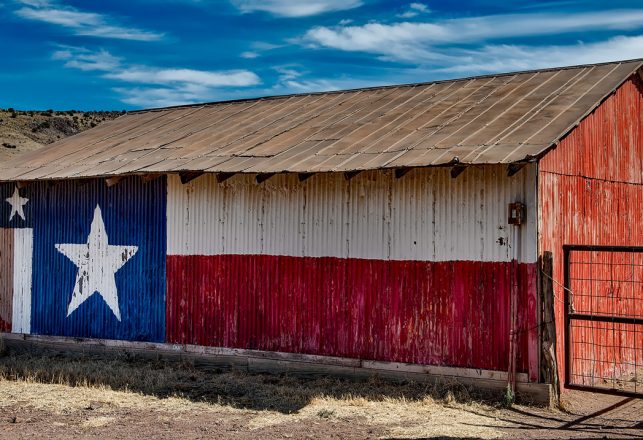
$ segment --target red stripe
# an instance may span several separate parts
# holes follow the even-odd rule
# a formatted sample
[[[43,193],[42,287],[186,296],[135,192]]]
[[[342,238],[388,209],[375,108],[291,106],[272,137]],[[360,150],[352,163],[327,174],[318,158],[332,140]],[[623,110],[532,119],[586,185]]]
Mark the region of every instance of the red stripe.
[[[509,310],[512,263],[492,262],[438,262],[394,261],[249,255],[224,255],[220,256],[169,256],[167,260],[167,341],[177,343],[290,352],[402,362],[506,370],[508,362]],[[528,371],[530,353],[535,355],[533,332],[526,331],[535,326],[536,264],[519,264],[519,314],[518,371]]]
[[[14,266],[13,262],[14,254],[14,229],[0,228],[0,331],[5,332],[11,332],[12,324],[13,290],[13,286]]]

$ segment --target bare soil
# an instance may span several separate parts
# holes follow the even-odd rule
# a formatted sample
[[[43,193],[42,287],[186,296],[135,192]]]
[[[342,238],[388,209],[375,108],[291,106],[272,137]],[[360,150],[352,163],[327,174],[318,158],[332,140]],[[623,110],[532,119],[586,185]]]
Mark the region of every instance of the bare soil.
[[[55,111],[51,110],[39,111],[23,111],[12,109],[0,109],[0,161],[8,160],[20,154],[39,149],[46,145],[68,136],[78,133],[120,116],[122,112],[107,111],[87,112],[81,112],[73,110],[67,111]]]
[[[52,354],[11,353],[0,357],[0,439],[41,438],[183,438],[190,439],[211,438],[252,439],[256,438],[375,439],[398,439],[591,438],[642,438],[643,400],[580,393],[566,394],[565,411],[516,405],[508,408],[462,387],[434,387],[412,383],[393,384],[374,379],[363,382],[327,378],[307,379],[288,376],[256,375],[196,369],[192,365],[135,359],[130,357],[106,358],[83,356],[71,358]]]

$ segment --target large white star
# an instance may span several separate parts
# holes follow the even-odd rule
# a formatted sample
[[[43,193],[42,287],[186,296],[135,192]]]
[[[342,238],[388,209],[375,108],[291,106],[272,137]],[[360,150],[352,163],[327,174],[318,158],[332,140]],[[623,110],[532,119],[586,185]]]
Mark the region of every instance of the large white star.
[[[75,285],[71,300],[68,306],[67,317],[71,315],[78,307],[95,293],[100,295],[120,322],[121,318],[118,300],[118,294],[114,275],[137,253],[138,246],[118,246],[110,245],[100,207],[96,206],[89,236],[86,244],[56,244],[56,249],[74,263],[78,269]]]
[[[17,213],[23,220],[25,220],[24,207],[29,201],[29,199],[20,196],[20,193],[18,187],[15,187],[14,193],[13,193],[12,197],[5,199],[11,206],[11,211],[9,221],[11,221]]]

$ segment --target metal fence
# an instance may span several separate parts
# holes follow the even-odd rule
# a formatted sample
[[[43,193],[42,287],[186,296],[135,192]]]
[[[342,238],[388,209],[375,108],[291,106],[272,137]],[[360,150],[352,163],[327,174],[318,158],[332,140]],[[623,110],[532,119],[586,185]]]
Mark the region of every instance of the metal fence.
[[[565,341],[566,361],[565,382],[567,388],[587,389],[607,393],[632,396],[643,396],[643,247],[613,246],[590,246],[568,245],[564,247],[565,279]]]

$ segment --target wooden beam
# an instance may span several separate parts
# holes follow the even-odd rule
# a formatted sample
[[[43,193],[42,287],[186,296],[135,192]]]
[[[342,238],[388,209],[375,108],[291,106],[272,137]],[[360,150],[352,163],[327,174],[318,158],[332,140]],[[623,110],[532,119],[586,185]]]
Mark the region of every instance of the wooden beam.
[[[513,163],[508,165],[507,169],[507,173],[508,177],[510,177],[514,175],[520,171],[523,167],[527,165],[527,162],[522,162],[518,163]]]
[[[349,171],[344,173],[344,176],[346,180],[350,180],[362,172],[361,170],[358,170],[354,171]]]
[[[410,172],[413,168],[407,167],[403,167],[405,168],[396,168],[395,171],[395,178],[398,179],[402,178],[403,177]]]
[[[119,183],[122,180],[123,176],[113,176],[105,179],[105,184],[106,182],[107,187],[112,187]]]
[[[457,165],[453,167],[452,166],[450,173],[452,178],[456,178],[461,174],[467,169],[467,166],[465,165]]]
[[[162,173],[149,173],[151,174],[146,174],[141,176],[142,181],[146,183],[155,180],[163,175]]]
[[[181,181],[182,184],[186,184],[199,177],[204,174],[203,172],[199,171],[195,172],[184,172],[180,173],[180,177]]]
[[[255,179],[257,184],[260,184],[266,181],[275,175],[275,173],[259,173],[261,174],[257,174],[256,179]]]
[[[299,173],[298,176],[299,182],[303,182],[302,183],[311,178],[316,173]]]
[[[216,177],[218,183],[222,183],[234,176],[237,173],[218,173]]]

